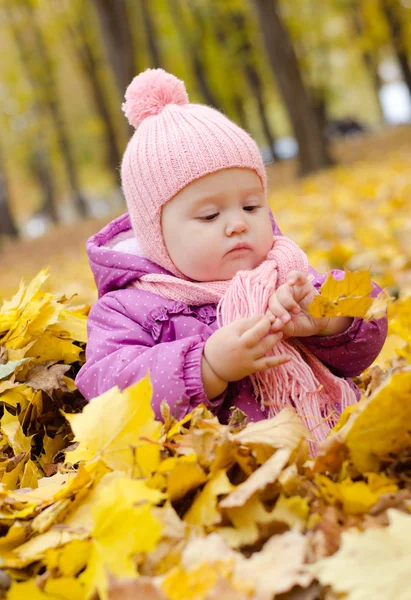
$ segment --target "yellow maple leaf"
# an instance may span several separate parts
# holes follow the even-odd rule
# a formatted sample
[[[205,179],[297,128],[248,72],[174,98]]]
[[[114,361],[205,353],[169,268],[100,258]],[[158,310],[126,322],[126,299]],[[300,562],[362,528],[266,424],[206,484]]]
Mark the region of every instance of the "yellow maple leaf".
[[[48,571],[57,572],[62,576],[67,577],[74,577],[86,566],[90,555],[91,547],[91,542],[88,540],[74,540],[61,547],[50,549],[46,551],[45,560],[45,564]]]
[[[3,301],[0,311],[0,333],[5,332],[14,326],[19,317],[19,315],[27,304],[31,301],[33,297],[39,290],[49,276],[48,269],[43,269],[38,274],[27,286],[23,279],[21,280],[19,288],[17,292],[10,301]]]
[[[381,459],[392,452],[398,454],[401,450],[411,447],[411,404],[409,400],[411,396],[411,373],[406,371],[394,374],[388,379],[368,398],[362,401],[357,407],[357,411],[353,412],[347,423],[340,429],[339,433],[350,452],[351,458],[355,466],[361,473],[378,471]]]
[[[63,309],[62,305],[56,302],[51,294],[37,292],[27,305],[16,315],[16,319],[12,324],[5,336],[2,338],[1,342],[6,348],[15,349],[20,349],[27,345],[31,340],[37,338],[46,330],[48,326],[57,322],[60,314]]]
[[[71,364],[79,360],[82,349],[78,346],[74,344],[70,340],[58,338],[53,332],[47,329],[39,336],[25,353],[25,357],[35,357],[35,362],[43,362],[49,360],[62,361],[66,364]]]
[[[66,453],[66,460],[72,464],[82,460],[89,461],[99,456],[109,468],[129,472],[133,471],[137,476],[149,476],[158,467],[160,460],[160,448],[159,441],[160,437],[161,423],[154,420],[154,413],[151,406],[152,386],[148,375],[122,392],[116,387],[96,398],[85,407],[82,413],[73,415],[65,414],[71,426],[79,445],[74,451]]]
[[[37,586],[34,579],[19,583],[14,582],[7,594],[7,600],[85,600],[85,589],[76,579],[67,577],[56,579],[49,579],[46,583],[43,591]]]
[[[34,537],[15,549],[6,557],[3,556],[2,564],[8,568],[15,568],[19,569],[24,568],[32,563],[43,559],[47,550],[61,546],[75,539],[82,539],[87,536],[83,532],[73,531],[68,528],[62,530],[58,528],[53,528],[44,533]]]
[[[147,488],[142,481],[135,481],[124,477],[108,474],[107,479],[108,483],[100,492],[97,502],[92,506],[91,511],[93,521],[91,553],[87,567],[78,580],[86,586],[88,599],[97,591],[102,600],[108,599],[108,572],[118,577],[136,578],[137,574],[136,567],[132,557],[138,552],[149,552],[155,548],[161,536],[162,526],[160,521],[152,514],[151,503],[159,501],[163,496],[158,491]]]
[[[65,309],[61,311],[58,322],[47,329],[61,338],[66,338],[80,342],[87,343],[88,338],[87,335],[87,315]]]
[[[303,530],[309,514],[309,504],[307,499],[297,496],[287,497],[281,494],[275,505],[274,510],[270,511],[266,510],[257,494],[255,494],[242,506],[224,510],[234,527],[220,527],[217,530],[232,548],[237,548],[243,546],[255,544],[260,536],[260,531],[257,525],[277,522],[282,522],[297,531]]]
[[[184,520],[189,523],[205,526],[211,526],[221,521],[221,514],[217,508],[218,495],[227,494],[235,488],[229,480],[224,469],[216,472],[204,487],[202,491],[198,494],[189,510],[185,513]]]
[[[372,284],[370,271],[366,270],[350,272],[345,269],[345,277],[340,280],[336,280],[330,272],[320,290],[320,295],[316,295],[308,308],[309,314],[316,318],[325,317],[334,317],[339,316],[358,317],[370,319],[374,318],[371,308],[374,303],[377,307],[378,313],[375,317],[382,316],[381,311],[383,311],[383,298],[380,296],[376,299],[371,298]]]
[[[11,447],[16,455],[22,452],[29,452],[31,449],[31,440],[33,436],[27,437],[24,433],[18,418],[18,416],[12,414],[5,410],[0,422],[1,431],[6,436]]]
[[[398,490],[398,486],[392,481],[384,478],[377,486],[377,480],[371,478],[369,483],[362,481],[353,482],[349,477],[340,482],[335,482],[324,475],[317,475],[315,479],[322,497],[330,504],[341,503],[345,513],[350,514],[365,514],[376,503],[381,495],[387,493],[392,493]]]
[[[186,456],[178,457],[171,457],[163,461],[158,469],[158,473],[167,475],[166,479],[168,496],[169,500],[173,502],[183,497],[189,492],[207,481],[207,476],[197,461],[197,456],[193,453]]]
[[[187,571],[181,566],[173,568],[166,576],[162,582],[161,587],[166,594],[169,600],[205,600],[220,578],[226,578],[230,576],[231,572],[231,565],[230,561],[220,561],[212,564],[205,562]]]
[[[22,473],[19,485],[22,488],[37,488],[38,484],[38,480],[41,476],[41,472],[36,463],[32,460],[28,459],[24,467],[23,473]]]

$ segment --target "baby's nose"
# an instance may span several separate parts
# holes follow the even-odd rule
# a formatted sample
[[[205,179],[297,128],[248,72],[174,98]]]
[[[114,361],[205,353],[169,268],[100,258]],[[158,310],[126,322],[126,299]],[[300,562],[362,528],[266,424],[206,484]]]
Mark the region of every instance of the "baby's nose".
[[[227,226],[227,232],[229,236],[233,233],[240,233],[246,231],[248,227],[247,224],[244,219],[237,219],[237,220],[231,223]]]

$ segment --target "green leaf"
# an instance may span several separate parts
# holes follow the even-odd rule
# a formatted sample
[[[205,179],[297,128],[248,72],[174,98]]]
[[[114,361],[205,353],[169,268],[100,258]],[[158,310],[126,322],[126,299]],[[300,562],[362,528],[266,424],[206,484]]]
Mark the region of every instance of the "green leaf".
[[[0,380],[1,380],[7,377],[14,372],[16,368],[22,364],[24,364],[30,358],[25,358],[18,360],[14,361],[10,361],[3,365],[0,365]]]

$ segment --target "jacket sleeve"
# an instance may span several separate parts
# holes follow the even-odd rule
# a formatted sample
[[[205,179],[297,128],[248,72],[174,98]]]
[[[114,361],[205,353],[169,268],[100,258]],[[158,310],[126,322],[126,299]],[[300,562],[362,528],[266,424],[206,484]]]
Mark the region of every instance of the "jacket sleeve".
[[[115,386],[122,390],[143,378],[149,370],[153,388],[152,405],[157,419],[161,419],[160,406],[162,399],[166,399],[174,416],[179,419],[202,402],[215,413],[224,400],[227,391],[210,401],[205,394],[201,376],[201,359],[206,338],[199,334],[168,342],[155,343],[150,333],[144,330],[115,296],[108,294],[91,307],[87,322],[88,338],[86,349],[86,361],[80,370],[75,381],[77,387],[86,399],[90,400]]]
[[[321,337],[317,336],[298,338],[314,355],[332,370],[336,375],[344,377],[352,377],[360,375],[367,367],[371,365],[382,349],[386,338],[388,325],[386,317],[369,321],[368,322],[360,318],[354,318],[352,324],[347,330],[337,335]],[[320,275],[310,266],[310,271],[314,278],[312,283],[318,290],[325,280],[326,275]],[[381,288],[377,284],[373,283],[372,297],[376,297],[381,292]],[[344,272],[339,270],[332,270],[333,277],[338,280],[344,277]]]

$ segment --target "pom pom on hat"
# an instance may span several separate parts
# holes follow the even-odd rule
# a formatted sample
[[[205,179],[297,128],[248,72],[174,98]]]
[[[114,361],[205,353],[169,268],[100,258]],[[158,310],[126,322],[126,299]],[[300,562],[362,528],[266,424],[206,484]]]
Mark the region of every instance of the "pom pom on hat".
[[[167,104],[173,104],[183,105],[189,102],[184,82],[173,75],[161,69],[148,69],[135,77],[127,88],[124,101],[122,108],[130,124],[136,128],[146,117],[159,114]]]

